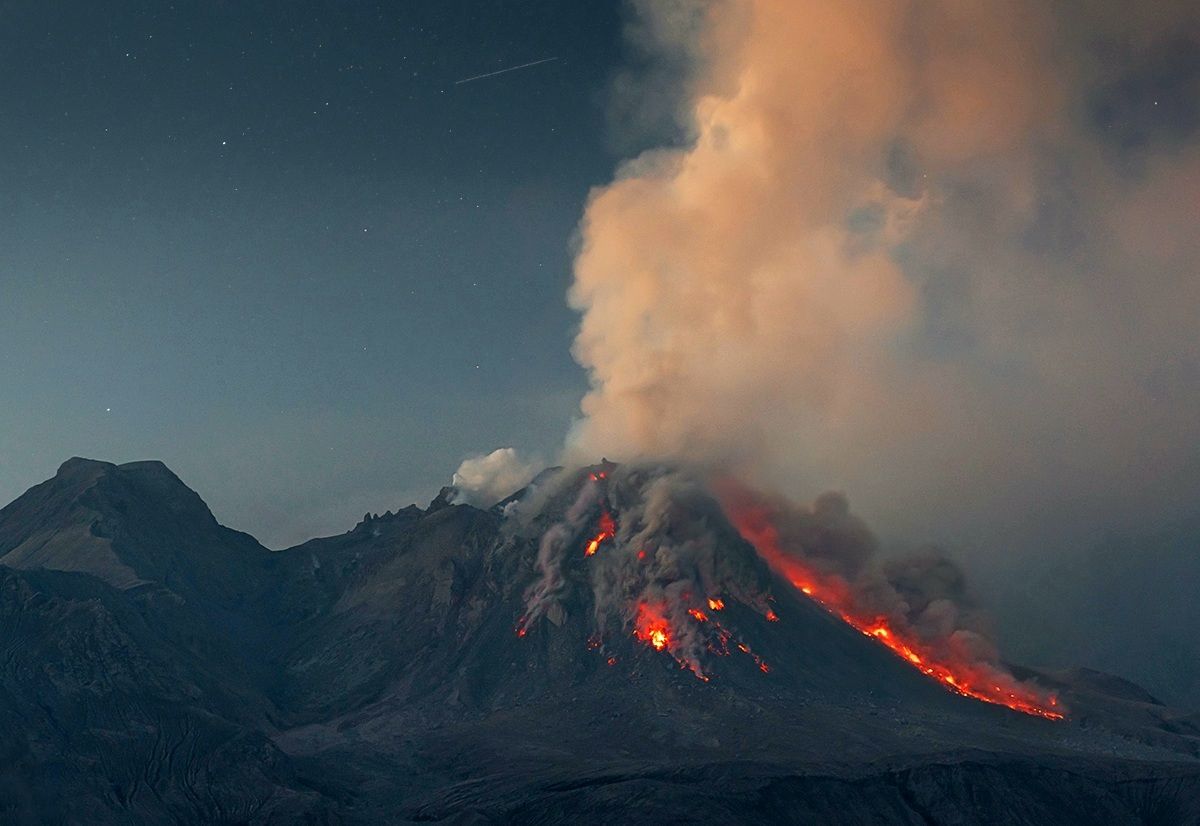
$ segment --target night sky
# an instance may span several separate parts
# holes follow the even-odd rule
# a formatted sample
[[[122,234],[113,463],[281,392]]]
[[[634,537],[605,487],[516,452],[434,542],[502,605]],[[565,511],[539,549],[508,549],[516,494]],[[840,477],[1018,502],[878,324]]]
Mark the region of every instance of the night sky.
[[[277,548],[350,529],[366,513],[426,504],[464,459],[511,446],[525,461],[550,463],[571,444],[589,375],[571,356],[582,318],[566,302],[582,220],[593,188],[609,185],[623,160],[681,140],[695,124],[678,118],[692,93],[738,96],[691,62],[698,41],[686,12],[701,6],[655,0],[411,0],[408,2],[0,2],[0,506],[49,476],[71,455],[118,462],[160,458],[207,501],[220,521]],[[667,378],[650,389],[679,391],[659,409],[628,421],[682,420],[669,456],[755,438],[764,421],[763,458],[780,464],[787,494],[841,488],[887,541],[946,543],[965,560],[984,601],[996,606],[1004,644],[1017,658],[1080,662],[1145,679],[1178,697],[1200,697],[1194,582],[1200,576],[1200,14],[1185,0],[1030,5],[1058,22],[1044,27],[1016,6],[973,4],[963,18],[1016,15],[1012,27],[967,24],[960,52],[954,33],[928,34],[945,55],[899,28],[863,42],[890,44],[877,65],[857,67],[863,35],[888,13],[854,18],[830,33],[797,16],[793,40],[830,50],[806,56],[823,63],[780,84],[777,99],[752,98],[748,129],[714,129],[710,164],[760,124],[795,117],[769,149],[745,154],[747,175],[701,177],[699,209],[680,194],[697,191],[647,173],[663,152],[627,168],[659,201],[631,199],[589,227],[602,288],[578,303],[592,323],[593,357],[644,377],[649,363]],[[853,276],[857,253],[885,248],[911,307],[858,337],[789,338],[879,304],[879,289],[819,311]],[[768,303],[784,332],[712,371],[716,340],[741,290],[797,286]],[[863,363],[837,353],[883,353],[878,385],[846,407],[851,417],[803,435],[794,422],[819,407],[823,384],[868,375]],[[747,276],[742,257],[788,252],[795,238],[848,237],[828,275],[824,266]],[[872,100],[852,81],[860,69],[884,89],[899,69],[923,67],[923,81],[899,85],[917,120],[861,137],[894,93]],[[624,427],[629,397],[614,395],[594,453],[631,446]],[[844,203],[842,173],[886,188],[883,202]],[[775,32],[743,56],[750,71],[775,65]],[[695,344],[694,376],[675,352],[654,360],[666,340]],[[805,61],[781,38],[783,77]],[[638,9],[660,32],[630,27]],[[655,299],[643,315],[625,309],[640,298]]]
[[[350,527],[361,514],[428,500],[465,456],[503,445],[553,457],[587,382],[568,352],[578,318],[566,307],[572,237],[590,187],[607,181],[626,146],[613,136],[611,90],[625,51],[618,0],[574,4],[542,0],[315,3],[4,3],[0,52],[0,379],[0,499],[7,502],[74,454],[114,461],[160,458],[203,495],[221,520],[276,547]],[[554,61],[462,84],[458,80],[546,58]]]

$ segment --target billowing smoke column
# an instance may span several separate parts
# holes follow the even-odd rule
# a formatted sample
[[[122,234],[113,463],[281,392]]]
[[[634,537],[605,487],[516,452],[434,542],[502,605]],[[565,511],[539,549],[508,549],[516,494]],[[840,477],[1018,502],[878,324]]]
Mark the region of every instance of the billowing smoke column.
[[[592,381],[568,447],[582,463],[596,456],[690,461],[805,500],[831,484],[851,492],[858,508],[889,533],[962,537],[1012,536],[1014,526],[1044,520],[1084,537],[1100,518],[1116,520],[1200,497],[1200,335],[1200,236],[1192,227],[1200,181],[1200,143],[1177,138],[1200,99],[1200,74],[1163,63],[1162,55],[1200,53],[1200,6],[1174,0],[1147,3],[925,0],[635,0],[642,44],[690,68],[672,97],[649,102],[680,110],[687,144],[643,153],[591,197],[582,225],[570,301],[584,315],[574,351]],[[1003,674],[962,598],[960,575],[936,556],[882,565],[866,530],[847,515],[843,500],[826,496],[800,518],[785,506],[730,511],[765,559],[832,611],[957,691],[1036,704]],[[1175,123],[1147,116],[1146,101],[1167,76],[1182,77]]]
[[[690,67],[676,93],[643,109],[677,107],[689,136],[686,145],[643,153],[592,195],[582,225],[570,301],[584,316],[573,351],[592,381],[566,452],[580,465],[603,453],[625,460],[682,461],[804,499],[837,484],[889,532],[975,536],[1036,510],[1085,527],[1094,516],[1187,499],[1200,476],[1200,432],[1200,336],[1200,235],[1191,230],[1200,178],[1200,149],[1121,131],[1129,78],[1153,77],[1164,36],[1200,43],[1196,4],[1163,0],[1135,7],[1099,0],[1068,4],[942,0],[632,0],[641,18],[640,42]],[[799,590],[951,691],[1047,717],[1061,716],[1053,702],[1004,672],[956,567],[934,552],[884,562],[871,533],[835,494],[802,508],[730,483],[722,493],[728,516],[761,556]],[[747,645],[713,619],[726,595],[773,615],[761,588],[734,595],[712,536],[678,534],[689,521],[677,518],[691,481],[663,473],[621,486],[597,478],[542,541],[525,623],[555,617],[572,585],[563,565],[570,553],[588,556],[598,622],[613,620],[703,678],[705,655]]]
[[[995,535],[1035,509],[1081,526],[1187,498],[1199,479],[1200,338],[1193,331],[1200,305],[1200,235],[1192,231],[1200,176],[1200,143],[1183,143],[1149,114],[1157,77],[1183,77],[1172,106],[1196,112],[1200,81],[1158,56],[1200,49],[1200,6],[1168,0],[1147,3],[923,0],[639,0],[640,43],[692,68],[674,95],[642,108],[679,109],[690,140],[682,147],[651,151],[624,165],[615,182],[594,192],[582,223],[571,303],[584,314],[574,351],[593,384],[570,443],[578,459],[667,457],[714,463],[759,484],[808,499],[831,485],[850,491],[857,507],[888,532]]]

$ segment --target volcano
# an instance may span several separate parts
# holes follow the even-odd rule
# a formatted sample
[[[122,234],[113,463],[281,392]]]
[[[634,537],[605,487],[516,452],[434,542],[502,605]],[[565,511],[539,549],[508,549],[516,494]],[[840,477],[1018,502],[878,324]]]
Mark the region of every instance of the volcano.
[[[111,464],[75,458],[0,512],[0,819],[5,822],[358,823],[450,822],[933,823],[1200,823],[1200,718],[1171,710],[1135,685],[1097,672],[1038,670],[995,661],[990,676],[1008,680],[993,693],[924,638],[891,639],[920,626],[880,625],[834,593],[841,580],[817,566],[821,591],[770,554],[704,480],[676,468],[599,466],[548,472],[491,508],[472,507],[448,487],[430,504],[366,517],[347,533],[275,552],[220,524],[196,494],[160,463]]]

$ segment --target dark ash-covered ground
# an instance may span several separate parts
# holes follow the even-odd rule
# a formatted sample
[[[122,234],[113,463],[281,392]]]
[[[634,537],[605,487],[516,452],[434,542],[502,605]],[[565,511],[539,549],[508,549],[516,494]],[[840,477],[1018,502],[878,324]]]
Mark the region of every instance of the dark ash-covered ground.
[[[528,609],[541,535],[572,506],[584,477],[559,479],[522,518],[446,501],[366,519],[348,533],[272,553],[248,536],[220,526],[200,499],[159,463],[111,464],[76,459],[0,512],[0,821],[7,823],[340,823],[471,822],[574,823],[1200,823],[1200,719],[1172,711],[1132,684],[1093,671],[1015,672],[1058,691],[1072,713],[1065,723],[1038,719],[952,695],[775,578],[720,517],[705,514],[704,532],[720,539],[724,587],[769,590],[780,622],[768,622],[753,604],[732,598],[721,619],[772,666],[764,675],[748,656],[714,657],[705,683],[666,654],[633,640],[615,616],[603,620],[582,552],[567,558],[559,600],[519,638],[513,631]]]

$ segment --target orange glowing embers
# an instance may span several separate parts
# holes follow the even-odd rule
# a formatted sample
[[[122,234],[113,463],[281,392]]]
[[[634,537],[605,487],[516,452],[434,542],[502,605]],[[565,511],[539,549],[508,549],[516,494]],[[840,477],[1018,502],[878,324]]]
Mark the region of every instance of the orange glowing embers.
[[[648,645],[658,651],[667,651],[681,668],[691,671],[696,678],[707,683],[710,679],[704,672],[699,663],[679,650],[675,631],[666,615],[666,606],[653,606],[647,603],[638,603],[633,634],[634,638]]]
[[[634,637],[660,651],[666,649],[672,643],[673,637],[671,626],[666,618],[658,611],[644,603],[638,605]]]
[[[616,530],[616,525],[614,519],[606,509],[602,514],[599,521],[599,531],[588,543],[585,549],[585,556],[591,556],[595,554],[603,542],[615,536]]]
[[[658,652],[667,652],[681,669],[690,671],[699,681],[708,682],[710,678],[705,672],[694,649],[704,650],[721,657],[728,657],[733,634],[699,607],[685,608],[677,604],[639,602],[634,619],[633,637]],[[593,557],[607,540],[615,538],[617,531],[616,520],[605,506],[597,523],[598,532],[584,546],[584,557]],[[607,652],[601,635],[598,631],[587,639],[586,645],[589,650],[599,652],[608,666],[615,666],[620,660]],[[752,659],[763,674],[772,671],[767,663],[744,643],[738,642],[736,647]],[[704,600],[710,611],[717,612],[726,609],[725,601],[719,597],[711,597]],[[521,616],[515,629],[516,635],[523,638],[527,635],[529,619]],[[687,626],[681,643],[671,619]],[[636,552],[636,559],[645,562],[650,555],[644,548]],[[606,478],[606,473],[598,472],[591,475],[592,480],[598,482]],[[779,621],[774,612],[768,609],[766,618],[773,622]],[[691,601],[692,595],[684,593],[683,599]],[[691,622],[696,623],[699,629],[692,629]]]
[[[766,514],[750,508],[730,510],[729,515],[743,537],[754,546],[764,560],[799,591],[858,631],[882,644],[910,665],[955,693],[978,700],[1004,706],[1019,712],[1052,720],[1061,720],[1065,717],[1055,696],[1042,696],[1037,690],[986,664],[954,656],[946,647],[920,641],[915,632],[897,627],[885,617],[872,616],[861,611],[848,584],[838,576],[824,574],[812,569],[801,559],[784,552],[780,547],[778,533]],[[777,621],[773,611],[768,611],[767,620]]]
[[[1058,701],[1056,697],[1040,698],[1033,691],[1013,681],[1007,688],[995,682],[995,674],[989,675],[972,663],[948,664],[929,655],[923,656],[913,649],[917,643],[907,643],[901,640],[895,631],[879,620],[870,625],[862,626],[851,618],[842,618],[866,635],[875,638],[926,675],[946,685],[949,689],[967,697],[1004,706],[1020,712],[1053,720],[1063,719],[1064,714],[1057,709]]]
[[[723,657],[730,655],[729,645],[734,635],[717,620],[711,617],[699,608],[690,608],[687,612],[690,617],[703,625],[707,625],[709,636],[706,649],[711,653]],[[744,642],[736,642],[736,648],[753,659],[760,671],[768,674],[771,670],[769,665]],[[722,610],[725,606],[724,601],[719,598],[709,598],[707,602],[710,609],[714,611]]]

